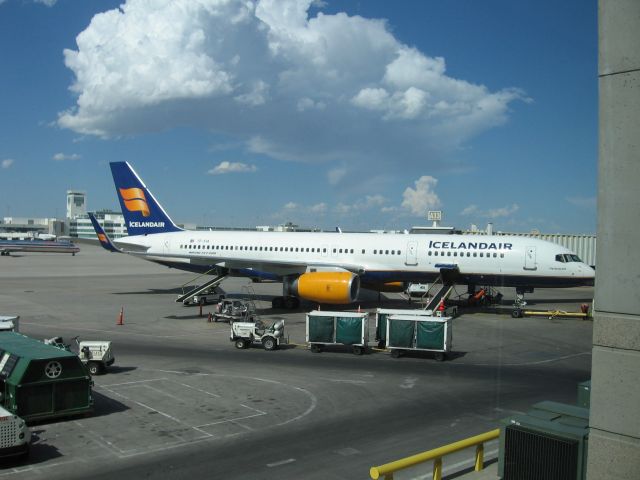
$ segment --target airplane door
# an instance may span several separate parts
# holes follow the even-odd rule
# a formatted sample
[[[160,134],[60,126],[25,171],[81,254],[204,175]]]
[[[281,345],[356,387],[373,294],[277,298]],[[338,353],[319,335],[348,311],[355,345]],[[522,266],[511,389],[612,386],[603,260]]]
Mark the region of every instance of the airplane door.
[[[170,252],[170,243],[168,239],[163,241],[163,253],[165,254],[169,254]]]
[[[417,255],[417,243],[415,242],[408,242],[407,244],[406,259],[405,264],[408,265],[416,265],[418,264]]]
[[[536,257],[536,246],[530,246],[526,247],[525,254],[525,262],[524,269],[529,270],[537,270]]]

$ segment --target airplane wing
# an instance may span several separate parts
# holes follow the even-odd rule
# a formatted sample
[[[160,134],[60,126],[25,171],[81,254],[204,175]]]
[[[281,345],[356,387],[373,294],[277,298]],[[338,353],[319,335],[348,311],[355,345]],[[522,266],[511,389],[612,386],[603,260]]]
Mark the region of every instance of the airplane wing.
[[[92,213],[87,213],[90,219],[99,241],[103,248],[109,251],[114,252],[125,253],[124,251],[116,247],[112,242],[102,227],[101,227],[96,218]]]

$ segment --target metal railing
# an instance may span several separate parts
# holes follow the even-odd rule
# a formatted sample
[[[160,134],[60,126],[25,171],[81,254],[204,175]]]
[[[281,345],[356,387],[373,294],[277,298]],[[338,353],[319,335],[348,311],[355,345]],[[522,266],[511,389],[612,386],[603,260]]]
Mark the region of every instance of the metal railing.
[[[433,460],[433,480],[441,480],[442,476],[442,457],[449,454],[474,446],[476,446],[475,459],[475,471],[483,470],[484,466],[484,443],[495,439],[499,437],[500,430],[497,429],[437,448],[379,466],[371,467],[370,472],[370,478],[376,480],[382,476],[386,480],[393,480],[393,474],[398,471],[404,469],[429,461]]]

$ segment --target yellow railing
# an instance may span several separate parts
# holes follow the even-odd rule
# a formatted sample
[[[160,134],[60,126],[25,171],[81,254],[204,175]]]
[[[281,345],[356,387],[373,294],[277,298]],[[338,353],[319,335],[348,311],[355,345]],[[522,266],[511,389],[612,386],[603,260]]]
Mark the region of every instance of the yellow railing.
[[[384,480],[393,480],[393,476],[394,472],[420,464],[428,461],[433,460],[433,480],[441,480],[442,476],[442,457],[449,454],[474,446],[476,446],[475,461],[475,471],[481,471],[484,467],[484,442],[498,438],[500,430],[496,429],[488,432],[453,443],[431,450],[408,457],[376,467],[370,468],[370,477],[375,480],[384,475]]]

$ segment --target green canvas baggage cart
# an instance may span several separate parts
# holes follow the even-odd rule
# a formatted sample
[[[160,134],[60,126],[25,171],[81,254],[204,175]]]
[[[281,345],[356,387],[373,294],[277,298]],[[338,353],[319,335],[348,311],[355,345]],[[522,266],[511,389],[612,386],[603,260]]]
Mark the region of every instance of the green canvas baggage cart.
[[[306,339],[309,344],[312,351],[318,353],[327,345],[344,345],[351,346],[353,353],[359,355],[364,353],[368,346],[369,329],[367,312],[342,312],[320,311],[311,311],[306,316]]]
[[[387,348],[391,350],[391,354],[395,359],[408,351],[420,351],[435,352],[435,359],[441,362],[452,349],[452,331],[451,327],[452,317],[435,317],[420,315],[389,315],[387,319],[387,327],[386,334]]]
[[[432,310],[418,309],[393,309],[377,308],[375,315],[375,340],[378,344],[378,348],[385,348],[386,344],[387,318],[392,315],[402,315],[425,316],[431,317],[433,314]]]

